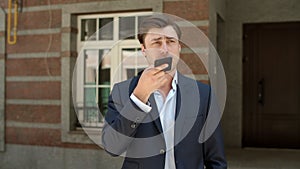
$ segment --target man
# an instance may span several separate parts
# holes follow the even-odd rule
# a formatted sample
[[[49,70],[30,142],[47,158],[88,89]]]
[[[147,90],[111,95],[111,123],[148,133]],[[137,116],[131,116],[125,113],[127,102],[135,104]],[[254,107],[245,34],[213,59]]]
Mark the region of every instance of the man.
[[[226,160],[224,156],[223,141],[219,125],[212,135],[204,143],[199,142],[200,130],[205,128],[204,125],[209,109],[211,92],[209,86],[188,78],[180,74],[176,68],[179,58],[181,47],[179,40],[181,36],[181,32],[178,26],[166,16],[160,15],[156,15],[145,19],[140,25],[138,38],[141,44],[141,49],[147,60],[150,66],[137,76],[133,78],[115,85],[110,96],[108,106],[108,111],[105,118],[106,123],[103,129],[102,139],[102,143],[106,151],[112,155],[117,156],[123,154],[125,157],[122,169],[130,168],[131,169],[201,169],[205,167],[208,169],[219,169],[227,168]],[[172,65],[164,64],[154,67],[154,61],[166,57],[172,57]],[[172,70],[164,71],[164,69],[170,65]]]

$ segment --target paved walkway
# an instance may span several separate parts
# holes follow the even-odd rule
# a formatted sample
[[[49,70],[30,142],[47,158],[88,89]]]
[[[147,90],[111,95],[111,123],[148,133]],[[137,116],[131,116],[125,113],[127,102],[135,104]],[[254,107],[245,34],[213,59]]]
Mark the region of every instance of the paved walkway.
[[[263,149],[253,148],[235,149],[231,149],[227,148],[226,150],[226,154],[228,162],[229,169],[300,169],[300,150],[278,149]]]

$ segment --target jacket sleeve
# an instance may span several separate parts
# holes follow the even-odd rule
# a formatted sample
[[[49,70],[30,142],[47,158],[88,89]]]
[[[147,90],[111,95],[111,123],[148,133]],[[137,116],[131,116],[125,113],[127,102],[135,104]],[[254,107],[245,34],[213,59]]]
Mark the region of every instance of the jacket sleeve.
[[[204,146],[204,161],[206,168],[207,169],[226,169],[227,167],[227,163],[225,158],[224,147],[223,139],[220,124],[216,129],[212,136],[203,144]]]
[[[223,134],[222,136],[221,126],[220,122],[222,114],[217,103],[217,99],[216,99],[214,94],[210,88],[209,95],[209,99],[208,101],[209,103],[207,108],[206,121],[204,125],[204,131],[209,138],[203,143],[204,157],[204,161],[206,168],[207,169],[225,169],[227,168],[227,164],[225,156],[224,147]]]
[[[140,122],[145,118],[146,114],[133,103],[129,97],[121,97],[121,91],[118,84],[113,87],[113,89],[109,98],[108,106],[108,110],[105,117],[105,124],[102,133],[102,144],[105,150],[110,154],[114,156],[118,156],[125,152],[127,148],[133,139]],[[125,89],[127,94],[128,89]],[[129,98],[127,99],[120,99],[122,98]],[[122,91],[124,92],[124,88]]]

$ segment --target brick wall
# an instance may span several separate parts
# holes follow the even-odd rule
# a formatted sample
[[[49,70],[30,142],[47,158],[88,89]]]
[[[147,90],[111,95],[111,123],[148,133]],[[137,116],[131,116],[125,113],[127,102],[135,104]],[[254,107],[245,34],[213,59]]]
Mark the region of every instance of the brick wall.
[[[171,1],[166,0],[163,4],[163,12],[171,14],[187,20],[191,22],[203,32],[208,37],[209,23],[208,25],[209,17],[209,0],[193,0]],[[197,79],[205,83],[208,83],[207,75],[207,71],[204,66],[202,62],[196,54],[192,52],[187,48],[192,48],[202,46],[208,48],[208,45],[203,41],[191,41],[195,35],[192,33],[188,33],[195,27],[185,26],[181,28],[183,32],[187,32],[184,34],[182,39],[187,39],[190,43],[188,47],[183,44],[183,50],[181,56],[181,58],[188,67],[190,69]],[[189,74],[184,66],[179,67],[179,69],[182,73],[186,73]],[[207,53],[201,53],[201,57],[207,59],[208,56]]]
[[[61,43],[61,35],[59,30],[61,26],[61,10],[57,9],[49,11],[46,7],[39,8],[40,5],[47,5],[45,1],[23,1],[23,12],[19,13],[18,22],[18,30],[17,43],[14,45],[7,45],[6,52],[6,103],[5,107],[6,125],[6,133],[5,140],[7,144],[26,144],[33,145],[62,146],[60,139],[60,105],[50,101],[60,102],[61,84],[59,78],[61,75],[60,53]],[[7,7],[7,0],[1,5]],[[34,6],[38,8],[27,8]]]
[[[6,50],[6,103],[5,107],[6,125],[5,135],[7,144],[15,144],[38,145],[86,148],[98,148],[94,145],[63,143],[61,140],[61,103],[61,58],[64,54],[61,49],[62,32],[65,31],[62,27],[62,11],[59,6],[66,4],[89,2],[97,0],[50,0],[52,6],[48,6],[48,0],[32,0],[28,1],[23,1],[23,12],[20,12],[18,26],[18,37],[17,44],[13,45],[7,45]],[[163,2],[163,12],[170,13],[191,21],[208,35],[208,0],[184,0],[182,1],[167,1]],[[197,67],[202,62],[191,52],[182,53],[182,60],[192,68],[193,73],[200,75],[207,75],[207,71],[202,67]],[[7,1],[1,3],[2,8],[7,8]],[[208,82],[205,78],[203,81]]]

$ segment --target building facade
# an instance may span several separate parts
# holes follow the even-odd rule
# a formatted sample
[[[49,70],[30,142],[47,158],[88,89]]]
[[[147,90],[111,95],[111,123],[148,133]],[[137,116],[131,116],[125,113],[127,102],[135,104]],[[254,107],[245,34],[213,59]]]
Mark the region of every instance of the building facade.
[[[8,23],[8,19],[15,20],[15,11],[9,16],[9,0],[1,0],[0,21],[0,141],[0,168],[69,168],[120,168],[123,158],[111,158],[96,143],[100,142],[99,137],[103,123],[102,114],[105,110],[106,98],[114,82],[127,79],[146,66],[145,61],[141,58],[136,37],[137,26],[141,19],[155,12],[172,14],[190,21],[207,35],[216,48],[223,63],[227,79],[227,90],[228,96],[222,122],[226,147],[242,148],[248,145],[244,135],[251,137],[252,133],[245,129],[249,116],[245,108],[245,82],[243,78],[249,70],[245,70],[244,57],[245,42],[243,40],[246,24],[300,22],[300,3],[296,0],[267,0],[263,2],[256,0],[249,1],[229,0],[224,1],[210,0],[78,0],[66,0],[62,1],[50,0],[30,1],[18,0],[18,7],[16,43],[12,44],[7,43],[8,38],[13,38],[13,32],[14,22]],[[196,79],[207,83],[209,79],[208,74],[201,61],[197,60],[194,53],[187,48],[182,50],[181,58],[191,69]],[[296,125],[292,126],[286,126],[287,129],[293,127],[299,135],[300,107],[294,107]],[[299,137],[293,137],[296,133],[290,133],[295,140],[297,149],[300,141]],[[126,39],[121,43],[117,43],[112,51],[109,47],[121,39]],[[215,61],[209,59],[210,69],[214,69]],[[260,147],[261,143],[251,142],[249,146]],[[11,37],[6,36],[9,23],[11,28]],[[297,99],[294,106],[300,99],[297,95],[290,95]],[[295,78],[291,81],[298,83],[299,79]],[[120,63],[124,63],[124,67],[120,68]],[[115,75],[118,70],[123,73]],[[299,40],[290,44],[297,44]],[[294,144],[284,142],[281,144]],[[100,112],[96,107],[100,106]],[[97,29],[101,30],[94,34]]]

